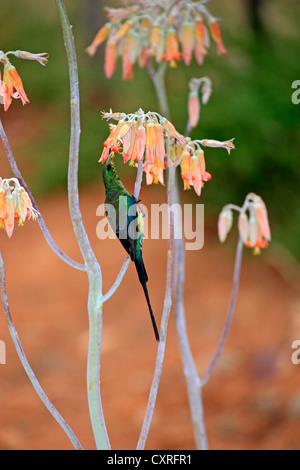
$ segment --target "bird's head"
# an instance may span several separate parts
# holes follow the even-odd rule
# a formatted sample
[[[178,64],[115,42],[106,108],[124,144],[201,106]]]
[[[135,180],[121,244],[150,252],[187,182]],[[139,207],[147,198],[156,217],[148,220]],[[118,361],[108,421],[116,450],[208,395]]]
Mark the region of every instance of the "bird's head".
[[[103,166],[102,173],[103,180],[106,190],[110,191],[122,189],[120,188],[123,187],[116,170],[114,162],[112,156],[109,156]]]

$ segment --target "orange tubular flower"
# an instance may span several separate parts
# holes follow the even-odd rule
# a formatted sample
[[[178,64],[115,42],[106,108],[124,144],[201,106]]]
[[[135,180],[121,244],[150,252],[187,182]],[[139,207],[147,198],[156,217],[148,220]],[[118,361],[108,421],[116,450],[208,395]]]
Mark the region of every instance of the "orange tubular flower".
[[[161,121],[161,123],[166,132],[168,133],[170,137],[175,137],[180,144],[185,144],[188,142],[186,138],[179,133],[170,121],[169,121],[165,118],[164,117]]]
[[[122,139],[123,151],[122,153],[123,155],[128,153],[130,148],[131,140],[132,136],[131,131],[131,127],[128,132],[124,135]]]
[[[90,56],[94,56],[100,44],[104,42],[106,40],[111,29],[112,24],[110,23],[106,23],[98,32],[90,45],[86,50],[86,51]]]
[[[157,47],[159,42],[160,34],[160,28],[159,24],[154,23],[152,27],[150,41],[151,47],[151,51],[152,55],[156,55]]]
[[[6,218],[7,213],[6,210],[6,204],[5,191],[1,186],[0,189],[0,219],[2,219]],[[1,182],[2,184],[2,179]]]
[[[0,228],[4,228],[9,238],[12,236],[15,224],[14,220],[19,220],[19,225],[23,225],[26,219],[36,219],[38,216],[38,212],[32,207],[32,203],[25,189],[21,187],[18,181],[14,178],[3,180],[0,177]],[[12,181],[14,184],[13,188],[11,185]]]
[[[149,185],[153,183],[156,184],[160,183],[164,186],[163,170],[165,169],[165,165],[163,161],[162,163],[156,156],[154,164],[145,162],[147,163],[144,166],[144,170],[146,173],[146,181],[147,185]]]
[[[113,40],[109,40],[106,44],[105,53],[105,61],[104,65],[105,73],[106,78],[111,78],[113,75],[116,69],[117,57],[117,42]]]
[[[113,40],[117,41],[124,37],[128,32],[131,28],[132,27],[132,23],[129,21],[128,21],[124,23],[116,34],[113,38]]]
[[[191,169],[190,152],[186,149],[183,153],[182,160],[180,164],[181,170],[181,178],[183,179],[184,183],[184,189],[190,189],[190,188],[193,184]]]
[[[109,146],[108,143],[112,140],[116,140],[118,137],[120,131],[124,125],[124,121],[122,120],[120,120],[117,125],[113,128],[109,136],[108,135],[108,139],[104,142],[104,146]]]
[[[16,98],[20,98],[23,104],[29,103],[29,101],[23,87],[22,80],[17,72],[16,68],[9,63],[6,63],[4,69],[4,74],[3,78],[4,84],[3,88],[4,110],[7,111],[11,103],[11,99],[12,97]],[[13,93],[14,87],[17,91],[17,94]]]
[[[134,63],[131,59],[130,55],[131,41],[131,37],[128,33],[124,39],[124,44],[122,56],[122,72],[123,70],[122,76],[123,80],[132,80],[133,78],[133,63]]]
[[[175,29],[171,27],[168,31],[167,34],[166,53],[162,55],[162,60],[169,61],[170,61],[172,66],[175,66],[175,61],[181,60],[180,59],[181,55],[179,51],[179,45],[177,35]]]
[[[194,27],[193,23],[187,22],[186,21],[183,25],[181,33],[182,53],[182,55],[185,65],[190,65],[192,58],[192,54],[194,46],[195,39],[194,32]]]
[[[216,20],[212,20],[209,24],[212,37],[215,42],[217,46],[219,56],[220,55],[224,54],[223,55],[227,54],[227,50],[226,50],[222,40],[221,31],[218,24]]]
[[[146,134],[145,127],[142,125],[140,125],[137,131],[136,142],[136,151],[137,159],[139,160],[143,160],[146,144]]]
[[[205,45],[206,35],[206,30],[204,25],[201,19],[197,19],[195,23],[195,33],[196,39],[194,53],[196,60],[199,65],[203,65],[203,61],[205,56],[207,52]]]
[[[266,206],[264,202],[260,196],[256,196],[255,213],[259,228],[262,235],[266,240],[270,241],[271,239],[271,235]]]
[[[201,171],[200,162],[196,155],[191,156],[191,173],[193,184],[194,189],[197,195],[200,196],[201,192],[202,184],[202,178]]]
[[[136,139],[136,134],[137,124],[134,120],[131,125],[130,132],[130,144],[129,148],[127,152],[124,151],[124,146],[123,149],[123,154],[122,152],[124,162],[125,164],[136,155],[136,145],[135,147]]]
[[[100,162],[104,163],[107,159],[110,151],[114,152],[118,152],[121,148],[119,136],[119,134],[122,129],[125,126],[124,121],[120,120],[117,125],[113,127],[113,129],[108,137],[103,144],[104,146],[99,162]],[[126,125],[126,129],[128,130],[127,127]]]
[[[155,156],[156,150],[156,138],[155,127],[154,122],[150,121],[147,123],[146,132],[146,162],[149,163],[154,163]]]
[[[159,123],[155,123],[154,128],[155,126],[156,142],[156,155],[161,162],[163,162],[165,157],[165,147],[163,131],[161,126]]]

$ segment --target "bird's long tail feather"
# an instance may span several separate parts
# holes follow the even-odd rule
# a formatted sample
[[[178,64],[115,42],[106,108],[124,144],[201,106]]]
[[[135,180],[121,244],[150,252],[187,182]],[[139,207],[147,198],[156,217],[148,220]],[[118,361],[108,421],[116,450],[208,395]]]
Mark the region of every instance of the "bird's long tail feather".
[[[135,264],[139,279],[144,291],[148,306],[152,323],[156,340],[159,341],[159,334],[158,330],[150,302],[148,291],[146,283],[147,283],[148,279],[147,273],[141,256],[137,256],[135,260]]]

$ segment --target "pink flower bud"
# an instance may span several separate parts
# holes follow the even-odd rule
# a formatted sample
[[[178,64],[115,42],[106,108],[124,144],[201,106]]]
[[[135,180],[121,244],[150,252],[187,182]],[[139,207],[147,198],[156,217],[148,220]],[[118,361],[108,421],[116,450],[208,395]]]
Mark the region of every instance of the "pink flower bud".
[[[225,241],[230,230],[231,230],[233,218],[231,209],[225,209],[223,210],[222,210],[219,216],[218,223],[218,234],[220,242],[224,242]]]
[[[4,227],[9,238],[11,238],[14,228],[15,211],[14,206],[13,197],[10,193],[6,195],[6,209],[7,215],[5,219],[4,220]]]
[[[247,215],[243,212],[241,213],[240,214],[238,220],[238,228],[240,237],[243,242],[243,243],[247,243],[249,239],[249,228],[248,219]]]
[[[254,213],[251,213],[249,221],[249,240],[252,247],[254,247],[257,241],[258,235],[258,225],[256,217]]]
[[[271,240],[271,235],[266,206],[264,202],[260,196],[256,196],[256,203],[255,207],[256,217],[262,234],[265,239],[269,241]]]
[[[192,128],[196,127],[199,121],[200,113],[200,102],[199,100],[198,91],[192,91],[189,93],[188,104],[188,109],[189,121]]]

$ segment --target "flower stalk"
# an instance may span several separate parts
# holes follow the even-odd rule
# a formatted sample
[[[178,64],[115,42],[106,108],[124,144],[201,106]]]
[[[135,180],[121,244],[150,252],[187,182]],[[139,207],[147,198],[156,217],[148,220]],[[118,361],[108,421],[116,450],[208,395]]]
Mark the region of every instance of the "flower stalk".
[[[167,327],[172,304],[174,285],[174,274],[175,260],[174,256],[175,252],[174,247],[174,211],[169,210],[169,222],[170,234],[168,242],[167,269],[166,287],[163,311],[160,332],[160,341],[159,341],[155,368],[152,382],[146,411],[142,427],[137,446],[137,450],[143,450],[147,439],[154,411],[158,391],[162,370],[166,345]],[[173,191],[175,179],[175,168],[174,164],[169,164],[168,184],[168,188],[167,192],[168,196],[168,204],[169,208],[173,206]]]
[[[71,27],[63,0],[56,0],[57,7],[62,29],[68,61],[70,84],[70,99],[71,129],[69,155],[68,180],[68,186],[69,206],[74,232],[84,259],[87,271],[89,283],[88,305],[89,323],[89,339],[87,373],[87,382],[88,400],[91,420],[97,449],[109,449],[110,445],[103,414],[100,390],[100,358],[102,335],[102,275],[100,267],[90,245],[83,223],[79,205],[78,182],[78,168],[80,133],[80,109],[77,62],[74,40]]]

